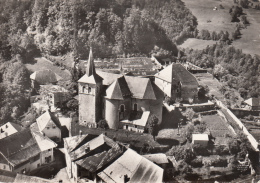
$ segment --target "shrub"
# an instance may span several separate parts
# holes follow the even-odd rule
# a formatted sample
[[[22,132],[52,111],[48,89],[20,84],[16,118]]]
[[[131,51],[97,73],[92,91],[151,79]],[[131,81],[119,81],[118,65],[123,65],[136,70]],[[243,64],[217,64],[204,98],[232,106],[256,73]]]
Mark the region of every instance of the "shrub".
[[[106,120],[103,119],[101,120],[97,123],[98,127],[99,128],[108,129],[109,128],[108,124]]]
[[[203,163],[202,158],[197,158],[193,160],[190,162],[190,165],[195,168],[199,168],[203,166]]]
[[[219,157],[219,158],[212,160],[211,165],[217,167],[226,167],[228,164],[227,159],[222,157]]]
[[[220,155],[228,155],[229,153],[228,147],[224,145],[218,145],[220,146],[216,146],[215,149],[217,154]]]
[[[170,105],[174,104],[174,100],[170,97],[166,96],[164,102],[165,100],[165,104],[166,102],[169,106]]]
[[[199,144],[195,144],[192,146],[194,151],[196,155],[208,156],[210,154],[207,148],[206,147]]]

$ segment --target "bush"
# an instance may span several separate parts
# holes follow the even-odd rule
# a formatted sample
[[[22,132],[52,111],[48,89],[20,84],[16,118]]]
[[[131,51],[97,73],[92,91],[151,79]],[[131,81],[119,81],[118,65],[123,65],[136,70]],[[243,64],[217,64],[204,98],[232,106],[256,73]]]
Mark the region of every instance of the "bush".
[[[193,150],[196,155],[208,156],[210,154],[207,148],[206,147],[199,144],[194,144],[193,146]]]
[[[166,96],[164,102],[168,104],[169,105],[170,105],[174,104],[174,100],[170,97]]]
[[[197,158],[193,160],[190,162],[190,165],[195,168],[199,168],[203,166],[203,163],[202,158]]]
[[[108,124],[106,120],[103,119],[101,120],[97,123],[98,127],[98,128],[107,129],[109,128]]]
[[[226,158],[219,157],[219,158],[212,160],[211,165],[211,166],[218,167],[227,167],[228,163]]]
[[[221,155],[228,155],[229,153],[228,147],[224,145],[220,145],[215,147],[216,153],[216,154]]]

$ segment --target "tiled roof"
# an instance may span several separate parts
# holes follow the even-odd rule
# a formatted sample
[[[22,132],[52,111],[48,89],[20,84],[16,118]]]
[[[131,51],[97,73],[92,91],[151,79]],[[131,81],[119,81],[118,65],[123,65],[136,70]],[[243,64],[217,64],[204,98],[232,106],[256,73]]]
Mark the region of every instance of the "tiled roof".
[[[52,113],[48,110],[46,112],[36,119],[37,124],[40,131],[42,131],[48,124],[49,123],[55,123],[53,124],[60,128],[61,126],[59,121],[57,117]]]
[[[162,153],[159,153],[155,154],[150,154],[144,155],[142,156],[149,160],[157,164],[164,164],[169,163],[168,159],[166,155]]]
[[[250,98],[244,101],[244,102],[251,106],[256,107],[260,106],[260,98]]]
[[[12,135],[0,140],[0,151],[13,165],[17,165],[25,161],[30,159],[30,158],[35,156],[41,152],[42,150],[41,151],[42,146],[41,143],[45,143],[48,140],[49,142],[49,139],[45,139],[46,141],[42,141],[42,136],[40,140],[39,139],[37,135],[37,137],[31,133],[29,128],[20,132],[18,132]],[[49,144],[44,144],[44,148],[48,149],[53,147],[53,145],[49,146],[51,144],[47,143]]]
[[[103,78],[103,85],[109,85],[113,83],[116,79],[123,76],[122,74],[117,74],[100,71],[97,71],[97,74]]]
[[[0,168],[0,182],[4,182],[2,183],[6,182],[5,183],[9,182],[10,183],[10,182],[14,182],[16,175],[16,173],[8,171],[2,170]]]
[[[0,129],[0,139],[4,138],[17,132],[21,131],[23,128],[19,125],[15,123],[9,122],[7,122],[7,123],[1,126]]]
[[[166,81],[170,83],[174,80],[180,81],[183,85],[198,85],[198,83],[195,77],[180,64],[171,64],[154,76],[156,77]]]
[[[163,169],[153,163],[140,155],[131,149],[128,149],[126,152],[110,165],[98,174],[99,177],[104,181],[108,183],[116,183],[114,182],[119,183],[124,182],[124,176],[126,176],[130,178],[129,182],[162,182],[163,174]]]
[[[32,133],[34,137],[37,142],[38,145],[42,152],[43,151],[48,150],[48,149],[57,147],[57,144],[51,140],[46,136],[43,136],[42,133],[38,132],[32,132]]]
[[[53,70],[45,69],[47,70],[42,70],[36,71],[32,74],[30,76],[31,79],[36,81],[38,84],[43,85],[48,84],[55,83],[62,79],[62,78],[52,71]]]
[[[40,85],[40,88],[44,90],[48,90],[47,91],[55,93],[56,92],[68,92],[68,90],[58,85],[53,85],[50,84],[46,85]]]
[[[21,174],[17,174],[17,176],[15,178],[14,182],[17,183],[53,183],[58,181],[56,180],[57,181],[53,180],[45,179],[39,177],[29,176]]]
[[[125,77],[122,77],[118,78],[110,85],[106,91],[106,97],[110,99],[115,99],[122,100],[126,98],[126,97],[130,97],[131,95],[131,91],[130,91],[126,82]]]
[[[128,76],[125,76],[126,81],[131,92],[133,98],[144,99],[149,99],[156,100],[156,97],[153,89],[152,84],[149,78],[144,78]]]
[[[78,80],[78,82],[83,83],[95,84],[102,81],[104,79],[102,77],[97,74],[96,74],[89,76],[87,76],[86,74]]]

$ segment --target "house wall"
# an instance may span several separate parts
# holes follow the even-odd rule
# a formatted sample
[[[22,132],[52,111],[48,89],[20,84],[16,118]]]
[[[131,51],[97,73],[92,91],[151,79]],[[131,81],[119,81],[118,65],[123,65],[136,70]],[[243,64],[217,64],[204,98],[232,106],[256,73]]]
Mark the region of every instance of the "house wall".
[[[133,131],[141,133],[145,132],[144,131],[144,127],[140,126],[135,126],[134,124],[128,123],[122,123],[123,128],[122,126],[122,128],[129,131]]]
[[[46,157],[51,157],[50,160],[50,162],[54,161],[53,151],[52,147],[51,149],[44,151],[41,152],[41,163],[43,164],[47,164],[45,160]]]
[[[155,83],[167,96],[172,97],[172,91],[171,93],[172,88],[171,83],[163,80],[159,78],[155,77],[155,81],[154,81]]]
[[[195,144],[200,144],[202,146],[207,146],[208,142],[208,141],[197,140],[193,140],[192,143]]]
[[[77,183],[78,177],[78,168],[76,163],[72,162],[72,177],[75,183],[76,181]]]
[[[53,139],[57,138],[59,142],[61,139],[61,132],[60,128],[57,127],[54,123],[54,122],[47,124],[46,126],[42,131],[45,135],[51,139]]]
[[[35,155],[36,159],[33,157],[25,164],[21,166],[18,165],[18,168],[15,167],[14,170],[14,172],[19,173],[24,173],[24,169],[26,169],[25,174],[26,172],[26,174],[42,165],[41,158],[41,153],[39,154],[36,156]]]
[[[68,147],[66,143],[64,143],[64,150],[65,154],[66,166],[66,170],[69,177],[70,179],[72,176],[72,164],[71,159],[68,153],[67,149]]]
[[[11,171],[11,170],[8,164],[2,163],[0,163],[0,169],[3,170],[7,171]]]
[[[110,128],[114,129],[118,129],[119,125],[119,118],[120,106],[123,105],[125,106],[124,116],[126,117],[129,113],[132,108],[131,104],[131,100],[130,98],[123,100],[119,100],[107,99],[106,97],[105,102],[105,107],[106,105],[105,112],[105,119],[107,120],[109,127]]]

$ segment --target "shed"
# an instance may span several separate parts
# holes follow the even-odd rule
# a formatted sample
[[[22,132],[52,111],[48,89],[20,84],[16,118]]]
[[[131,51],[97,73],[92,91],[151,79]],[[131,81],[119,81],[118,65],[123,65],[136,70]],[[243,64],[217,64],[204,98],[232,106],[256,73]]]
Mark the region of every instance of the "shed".
[[[207,146],[209,139],[208,134],[192,134],[192,143],[195,144],[199,144],[203,146]]]

